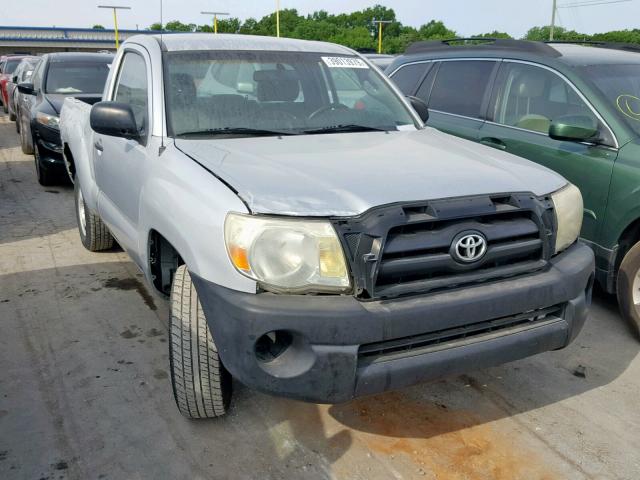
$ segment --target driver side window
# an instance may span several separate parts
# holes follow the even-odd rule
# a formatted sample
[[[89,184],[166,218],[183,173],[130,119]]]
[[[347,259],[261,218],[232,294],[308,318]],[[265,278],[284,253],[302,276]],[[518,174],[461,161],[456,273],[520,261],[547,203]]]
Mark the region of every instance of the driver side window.
[[[591,110],[570,85],[562,78],[549,70],[528,64],[512,63],[504,63],[497,82],[500,87],[494,94],[493,107],[490,119],[499,124],[516,127],[535,132],[547,134],[552,121],[564,116],[580,117],[584,122],[596,127],[600,123]]]
[[[138,54],[133,52],[125,53],[115,90],[114,101],[129,104],[133,112],[137,128],[141,134],[141,138],[146,138],[149,129],[148,106],[148,87],[146,67],[144,59]]]

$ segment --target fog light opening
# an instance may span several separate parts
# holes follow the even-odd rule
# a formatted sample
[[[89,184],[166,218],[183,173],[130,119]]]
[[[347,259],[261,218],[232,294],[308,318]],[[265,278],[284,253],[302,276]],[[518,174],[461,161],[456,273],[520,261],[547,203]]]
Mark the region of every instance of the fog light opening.
[[[255,344],[255,355],[258,360],[263,363],[268,363],[273,361],[282,355],[291,345],[293,341],[293,337],[290,332],[283,330],[279,330],[270,332],[261,336]]]

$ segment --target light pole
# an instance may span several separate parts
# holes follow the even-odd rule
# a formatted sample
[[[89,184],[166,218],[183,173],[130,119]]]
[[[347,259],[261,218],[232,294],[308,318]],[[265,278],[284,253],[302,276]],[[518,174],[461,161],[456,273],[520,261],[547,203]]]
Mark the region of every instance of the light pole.
[[[116,51],[119,47],[119,39],[118,30],[117,15],[116,11],[120,9],[121,10],[130,10],[132,7],[125,6],[103,5],[98,5],[98,8],[111,9],[113,10],[114,23],[115,31],[115,39]]]
[[[555,22],[557,10],[557,0],[553,0],[552,9],[552,14],[550,30],[550,34],[549,41],[553,41],[554,39]]]
[[[280,0],[276,0],[276,30],[277,36],[279,39],[280,35]]]
[[[604,5],[620,3],[627,3],[633,0],[579,0],[568,3],[557,5],[557,0],[553,0],[551,25],[550,28],[550,36],[549,40],[554,41],[555,20],[556,18],[557,10],[561,8],[574,8],[583,7]]]
[[[224,12],[223,12],[202,11],[201,14],[206,15],[212,15],[213,17],[213,23],[214,33],[217,34],[217,18],[220,14],[220,16],[225,16],[230,14],[226,12]]]
[[[378,25],[378,54],[382,53],[382,40],[383,24],[389,24],[393,21],[377,20],[374,18],[372,22]]]

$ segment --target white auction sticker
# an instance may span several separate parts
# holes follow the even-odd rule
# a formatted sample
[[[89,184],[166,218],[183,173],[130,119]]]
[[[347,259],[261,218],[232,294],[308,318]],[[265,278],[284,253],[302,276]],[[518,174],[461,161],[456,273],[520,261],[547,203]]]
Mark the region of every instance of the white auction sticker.
[[[322,59],[325,64],[330,68],[348,68],[369,69],[369,67],[362,59],[353,57],[324,57],[323,55]]]

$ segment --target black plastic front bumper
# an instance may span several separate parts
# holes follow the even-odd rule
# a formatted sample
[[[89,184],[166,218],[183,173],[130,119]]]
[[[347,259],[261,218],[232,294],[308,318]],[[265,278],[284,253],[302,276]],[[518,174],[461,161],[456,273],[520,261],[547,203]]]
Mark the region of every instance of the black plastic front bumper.
[[[222,361],[231,374],[246,385],[269,393],[322,403],[339,403],[361,395],[371,394],[474,369],[492,366],[567,346],[578,334],[586,319],[593,281],[594,257],[591,249],[580,243],[551,259],[549,269],[520,277],[441,292],[382,301],[362,302],[351,296],[311,296],[243,293],[227,289],[192,275]],[[256,353],[256,341],[271,331],[285,331],[293,341],[283,354],[269,362],[260,361]],[[544,307],[554,307],[553,314],[539,320],[525,321],[507,328],[495,328],[494,320],[508,318],[524,313],[533,316]],[[444,342],[415,342],[416,348],[384,351],[387,345],[393,346],[395,339],[445,338]],[[377,356],[363,355],[363,351],[372,351],[371,344],[382,352]],[[478,326],[474,334],[469,334],[469,326]]]

